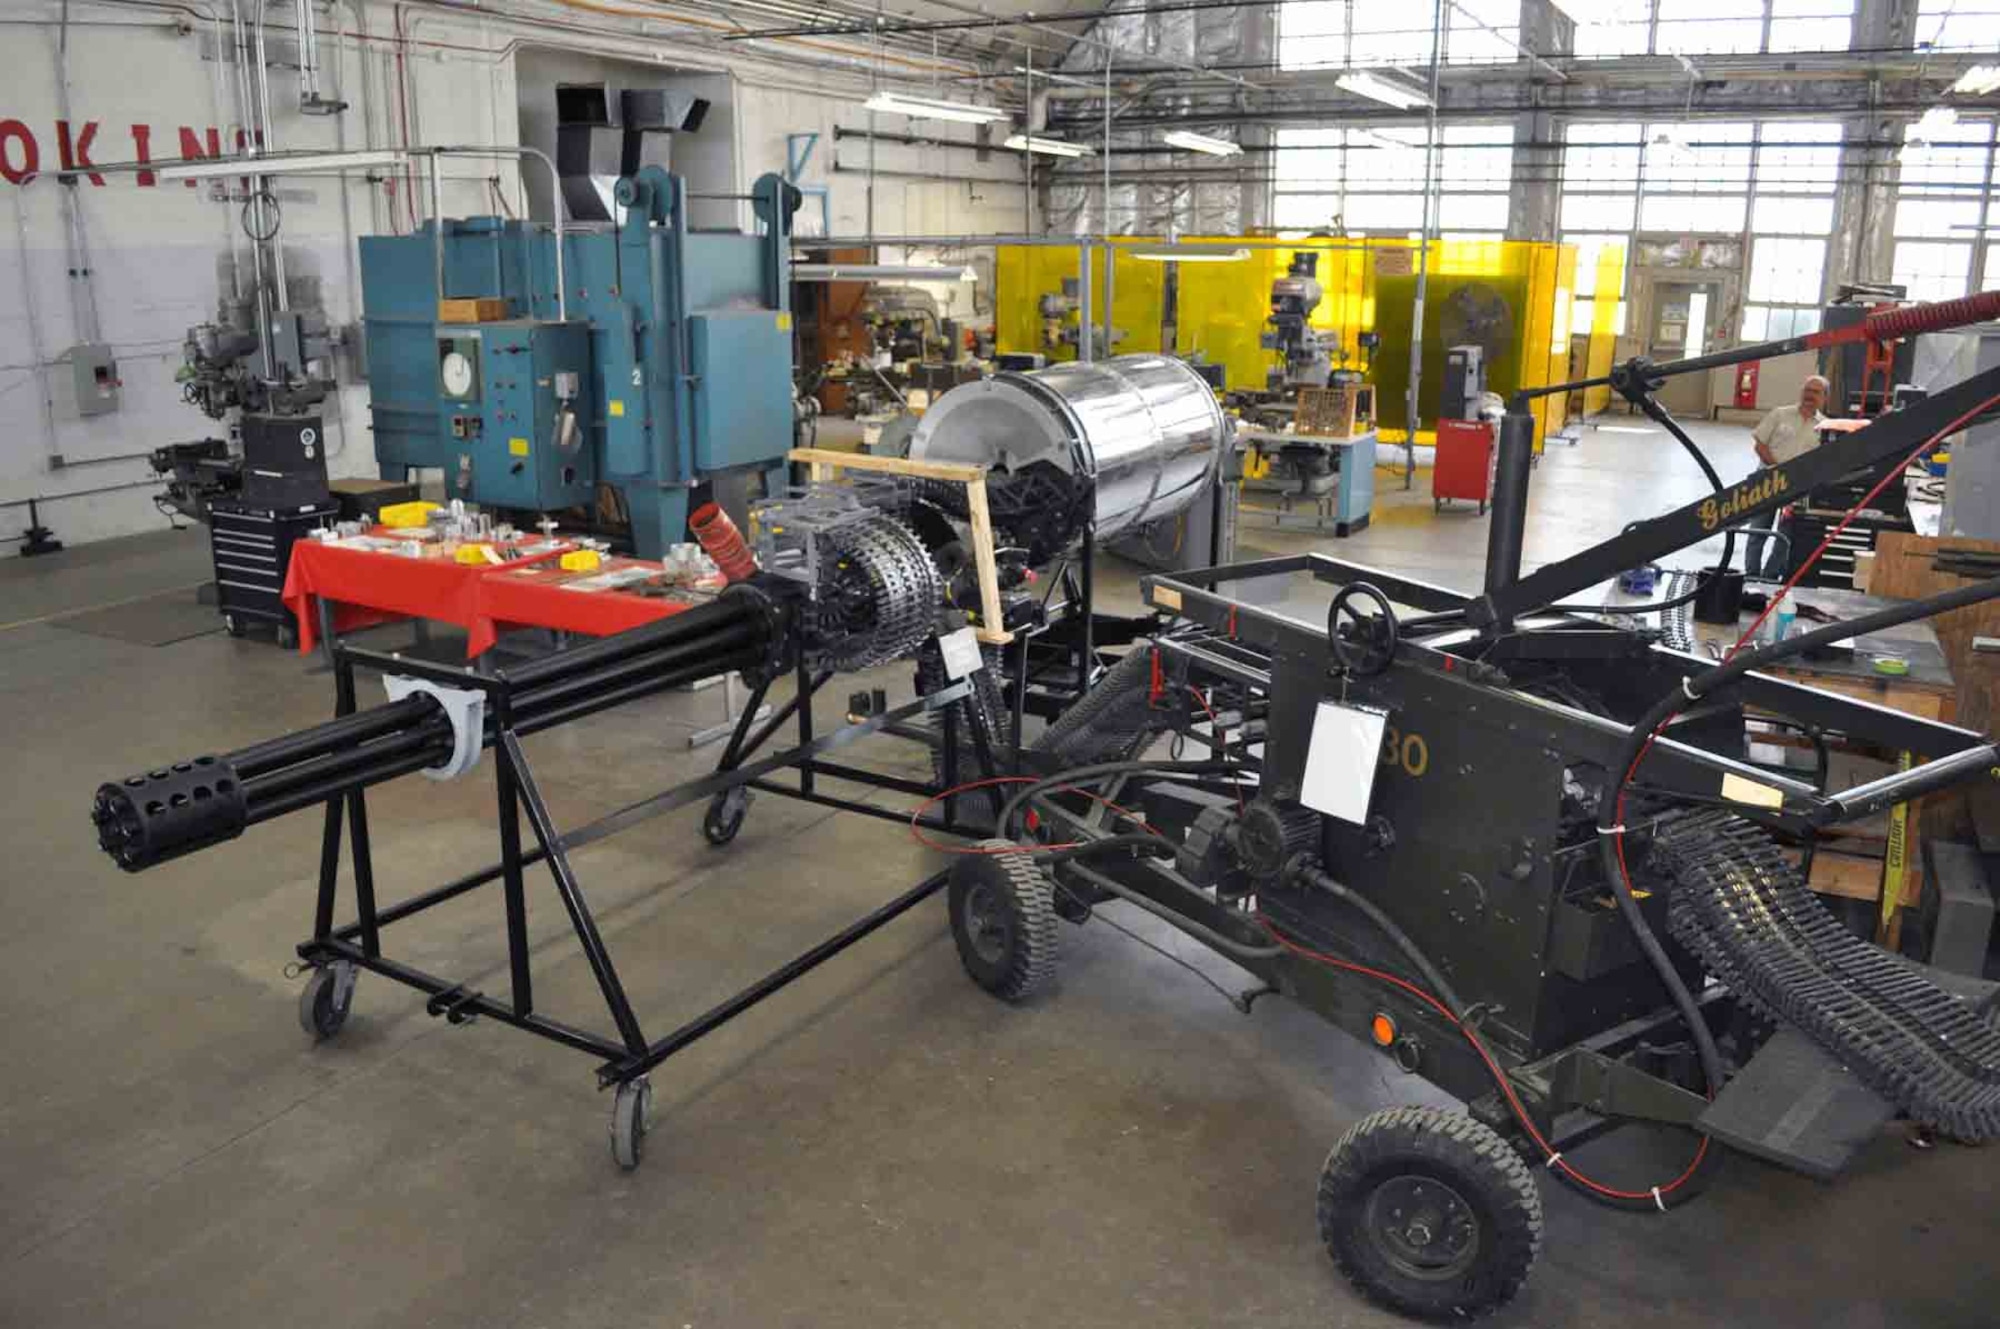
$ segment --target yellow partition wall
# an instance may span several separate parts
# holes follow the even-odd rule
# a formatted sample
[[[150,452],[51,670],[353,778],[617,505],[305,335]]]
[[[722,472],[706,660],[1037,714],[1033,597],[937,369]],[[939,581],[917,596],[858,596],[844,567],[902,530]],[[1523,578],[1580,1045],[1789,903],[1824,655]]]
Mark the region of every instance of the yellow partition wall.
[[[1599,249],[1592,321],[1589,330],[1584,372],[1586,377],[1600,377],[1609,373],[1616,355],[1616,318],[1618,305],[1622,301],[1626,254],[1623,246],[1607,246]],[[1604,410],[1610,405],[1612,394],[1608,385],[1584,390],[1583,414],[1588,415]]]
[[[1311,238],[1272,247],[1244,244],[1246,256],[1238,261],[1161,263],[1133,258],[1128,249],[1163,241],[1136,237],[1116,240],[1114,324],[1125,333],[1117,352],[1157,351],[1170,279],[1175,287],[1176,352],[1223,365],[1228,388],[1261,390],[1278,357],[1260,344],[1268,325],[1270,288],[1298,251],[1316,252],[1323,299],[1311,322],[1335,341],[1335,366],[1362,369],[1359,333],[1373,330],[1382,342],[1366,363],[1384,442],[1403,442],[1418,247],[1407,239]],[[1432,443],[1433,431],[1422,426],[1436,419],[1446,350],[1463,339],[1486,346],[1488,388],[1504,397],[1518,388],[1560,382],[1566,377],[1576,260],[1574,247],[1516,241],[1443,241],[1430,246],[1416,441]],[[1006,246],[999,248],[996,272],[996,330],[999,349],[1073,358],[1073,349],[1045,347],[1037,300],[1078,274],[1078,252],[1070,246]],[[1614,296],[1599,299],[1590,339],[1592,361],[1610,354]],[[1537,407],[1537,441],[1564,422],[1568,402],[1554,398]],[[1599,291],[1617,291],[1623,257],[1608,278],[1600,259]],[[1234,237],[1187,237],[1183,242],[1228,245]],[[1101,307],[1101,277],[1093,304]]]
[[[1133,258],[1128,246],[1115,245],[1113,249],[1113,328],[1124,334],[1113,348],[1115,354],[1158,352],[1162,349],[1161,333],[1166,314],[1167,264]],[[1098,251],[1100,265],[1103,251]]]
[[[1528,316],[1524,332],[1521,370],[1518,388],[1532,388],[1567,381],[1577,254],[1574,246],[1538,244],[1531,246],[1528,297]],[[1538,398],[1531,407],[1537,419],[1536,446],[1539,451],[1548,433],[1559,430],[1567,419],[1568,397],[1566,393]]]
[[[1076,359],[1074,345],[1048,346],[1044,340],[1044,324],[1038,308],[1043,294],[1060,294],[1065,280],[1074,281],[1080,273],[1079,249],[1069,245],[1010,245],[996,247],[995,292],[995,348],[1002,353],[1044,353],[1052,362]],[[1119,252],[1114,256],[1113,297],[1113,327],[1124,334],[1115,344],[1114,353],[1158,352],[1161,346],[1160,333],[1165,304],[1165,265],[1133,259],[1129,253]],[[1091,308],[1094,322],[1101,325],[1104,291],[1103,250],[1094,254]],[[1074,315],[1065,322],[1074,327]]]
[[[1176,352],[1184,356],[1199,355],[1208,362],[1223,365],[1227,389],[1262,389],[1276,355],[1259,345],[1269,314],[1270,284],[1290,258],[1279,251],[1251,248],[1244,259],[1225,262],[1186,262],[1175,264],[1177,288]]]

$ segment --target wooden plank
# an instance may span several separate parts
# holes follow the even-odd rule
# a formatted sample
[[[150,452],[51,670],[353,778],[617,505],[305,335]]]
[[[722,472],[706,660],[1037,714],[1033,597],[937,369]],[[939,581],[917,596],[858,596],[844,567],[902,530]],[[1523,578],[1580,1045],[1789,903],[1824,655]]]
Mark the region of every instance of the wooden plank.
[[[990,644],[1006,644],[1013,636],[1002,627],[1003,617],[997,581],[997,568],[984,471],[974,468],[977,473],[967,484],[966,493],[980,597],[982,625],[977,634],[980,641]]]
[[[1775,669],[1768,672],[1812,685],[1818,690],[1837,694],[1934,721],[1943,719],[1953,700],[1949,694],[1925,685],[1910,686],[1905,679],[1884,679],[1881,684],[1845,677],[1820,675],[1799,671]]]
[[[836,470],[866,471],[965,484],[979,594],[982,625],[975,632],[983,644],[1005,645],[1014,639],[1001,625],[1003,618],[997,578],[997,565],[984,468],[975,464],[934,462],[818,449],[794,449],[787,455],[790,461],[807,464],[814,482],[828,481]]]
[[[936,462],[812,448],[791,450],[788,460],[810,464],[817,476],[823,466],[828,472],[842,470],[875,472],[971,484],[975,479],[984,481],[985,468],[969,463]]]

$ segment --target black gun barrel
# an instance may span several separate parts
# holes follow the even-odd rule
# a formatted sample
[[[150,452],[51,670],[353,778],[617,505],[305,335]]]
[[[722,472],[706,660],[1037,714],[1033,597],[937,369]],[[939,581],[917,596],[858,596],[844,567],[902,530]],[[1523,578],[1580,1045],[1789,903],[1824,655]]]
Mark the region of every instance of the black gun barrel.
[[[439,698],[423,692],[221,755],[202,756],[105,783],[96,790],[92,812],[101,848],[128,871],[138,871],[239,836],[245,828],[449,760],[454,749],[453,722]],[[532,733],[706,677],[766,666],[778,657],[786,627],[784,608],[753,586],[733,587],[715,601],[622,634],[559,652],[497,677],[496,686],[506,691],[510,722],[520,734]],[[496,741],[496,723],[489,707],[481,737],[482,746]]]

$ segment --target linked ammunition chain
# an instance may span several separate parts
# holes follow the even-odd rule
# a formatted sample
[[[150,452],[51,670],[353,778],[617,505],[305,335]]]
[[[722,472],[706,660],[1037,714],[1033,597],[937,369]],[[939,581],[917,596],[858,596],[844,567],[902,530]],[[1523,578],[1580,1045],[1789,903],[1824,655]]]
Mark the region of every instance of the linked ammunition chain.
[[[1764,830],[1729,812],[1706,811],[1675,818],[1655,835],[1649,865],[1664,869],[1673,882],[1668,919],[1673,935],[1753,1009],[1796,1025],[1850,1068],[1862,1081],[1917,1121],[1970,1141],[2000,1137],[2000,1030],[1983,1009],[1941,989],[1910,962],[1858,939],[1835,921]]]
[[[935,563],[918,538],[899,520],[883,515],[834,527],[818,535],[826,548],[820,583],[808,613],[808,636],[824,666],[846,671],[863,669],[906,656],[933,632],[943,592]]]

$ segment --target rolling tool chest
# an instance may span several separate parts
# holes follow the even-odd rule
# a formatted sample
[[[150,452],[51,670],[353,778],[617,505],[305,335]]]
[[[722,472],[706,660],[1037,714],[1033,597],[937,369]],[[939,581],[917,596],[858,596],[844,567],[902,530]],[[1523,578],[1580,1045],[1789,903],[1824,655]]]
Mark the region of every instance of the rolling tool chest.
[[[232,500],[218,500],[211,505],[209,529],[218,608],[231,635],[242,635],[253,621],[273,624],[280,644],[288,646],[296,640],[297,623],[281,599],[292,548],[300,537],[334,519],[336,506],[331,500],[279,511]]]

